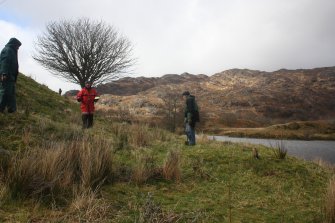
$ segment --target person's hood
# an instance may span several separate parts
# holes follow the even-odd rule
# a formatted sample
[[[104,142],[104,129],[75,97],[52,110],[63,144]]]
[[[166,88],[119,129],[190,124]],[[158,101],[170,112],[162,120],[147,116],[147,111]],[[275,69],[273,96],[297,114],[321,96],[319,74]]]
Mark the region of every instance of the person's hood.
[[[10,46],[15,48],[16,47],[20,47],[22,45],[20,41],[19,40],[15,38],[11,38],[7,44],[6,45],[6,46]]]

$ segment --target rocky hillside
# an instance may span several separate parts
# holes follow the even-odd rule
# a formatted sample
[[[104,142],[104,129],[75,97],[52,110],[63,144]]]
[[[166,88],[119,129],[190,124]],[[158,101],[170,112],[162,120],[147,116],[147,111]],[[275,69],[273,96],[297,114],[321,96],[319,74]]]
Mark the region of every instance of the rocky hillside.
[[[186,84],[190,82],[201,82],[206,81],[210,78],[205,75],[193,75],[188,73],[184,73],[180,75],[174,74],[167,74],[161,77],[152,77],[148,78],[144,77],[133,78],[129,77],[123,78],[117,81],[97,86],[97,90],[102,94],[110,94],[123,96],[132,95],[145,91],[152,88],[157,87],[164,85],[179,84]]]
[[[243,69],[234,69],[215,74],[211,76],[201,75],[194,75],[186,73],[179,75],[166,75],[159,78],[125,78],[97,87],[101,94],[105,94],[100,102],[100,108],[111,109],[129,108],[131,113],[138,116],[160,116],[164,105],[162,95],[169,93],[181,94],[184,90],[188,90],[197,97],[203,119],[207,127],[218,126],[254,127],[287,122],[294,120],[310,120],[335,119],[335,67],[324,68],[291,70],[284,69],[273,72],[267,72]]]

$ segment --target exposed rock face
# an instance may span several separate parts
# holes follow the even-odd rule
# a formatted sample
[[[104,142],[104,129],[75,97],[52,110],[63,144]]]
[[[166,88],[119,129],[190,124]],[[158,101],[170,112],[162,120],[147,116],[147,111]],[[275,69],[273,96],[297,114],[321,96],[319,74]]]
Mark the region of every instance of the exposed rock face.
[[[177,84],[181,84],[189,82],[201,82],[207,80],[209,76],[203,75],[195,75],[184,73],[180,75],[174,74],[167,74],[161,77],[155,77],[147,78],[143,77],[133,78],[129,77],[123,78],[117,81],[97,86],[97,91],[103,94],[110,94],[122,96],[133,95],[161,85]]]
[[[135,115],[137,109],[142,110],[141,115],[146,113],[142,111],[149,111],[148,116],[153,115],[153,108],[159,108],[162,104],[162,100],[158,97],[161,93],[174,91],[181,94],[184,90],[188,90],[195,95],[202,113],[206,120],[211,120],[213,125],[252,126],[257,126],[287,122],[293,120],[304,120],[335,119],[335,67],[330,67],[326,68],[319,68],[307,70],[302,69],[298,70],[286,70],[284,69],[273,72],[269,72],[241,69],[234,69],[215,74],[213,76],[199,75],[194,75],[186,73],[179,75],[171,74],[163,76],[159,78],[124,78],[114,82],[98,86],[99,93],[108,93],[109,95],[103,96],[104,108],[110,108],[121,105],[131,107]],[[116,97],[118,103],[115,103]]]
[[[272,73],[246,70],[231,70],[216,74],[211,77],[207,87],[211,92],[220,94],[220,104],[227,109],[236,112],[244,109],[255,112],[255,114],[274,119],[292,119],[305,120],[331,118],[335,118],[335,67],[329,68],[322,68],[310,70],[280,70]]]
[[[70,90],[66,92],[65,92],[64,96],[76,96],[78,94],[79,90]]]

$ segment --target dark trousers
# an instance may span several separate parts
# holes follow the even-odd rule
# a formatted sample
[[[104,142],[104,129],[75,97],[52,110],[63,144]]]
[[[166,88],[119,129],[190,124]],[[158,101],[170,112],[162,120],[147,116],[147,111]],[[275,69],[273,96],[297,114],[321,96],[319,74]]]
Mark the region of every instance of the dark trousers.
[[[83,127],[84,129],[88,128],[91,128],[93,125],[93,114],[82,114]]]
[[[8,108],[8,112],[11,113],[16,111],[16,99],[15,86],[15,82],[7,81],[3,81],[5,82],[0,82],[0,112],[4,112],[6,108]]]
[[[186,145],[195,145],[196,143],[195,131],[195,127],[194,123],[193,125],[191,125],[187,123],[186,122],[185,129],[185,134],[186,132],[187,140],[188,144]]]

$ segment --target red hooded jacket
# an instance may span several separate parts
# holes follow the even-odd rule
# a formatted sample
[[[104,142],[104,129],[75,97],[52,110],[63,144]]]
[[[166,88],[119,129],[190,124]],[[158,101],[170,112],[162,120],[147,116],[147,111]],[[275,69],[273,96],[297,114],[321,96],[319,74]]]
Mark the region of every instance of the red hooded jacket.
[[[81,102],[81,110],[83,114],[90,114],[94,113],[95,108],[94,105],[94,100],[96,96],[98,96],[96,91],[95,88],[93,88],[87,89],[85,86],[77,95],[77,100]]]

